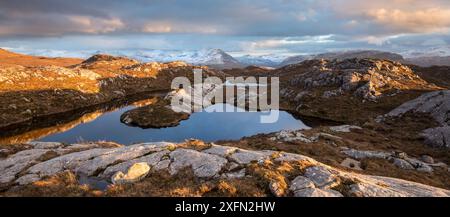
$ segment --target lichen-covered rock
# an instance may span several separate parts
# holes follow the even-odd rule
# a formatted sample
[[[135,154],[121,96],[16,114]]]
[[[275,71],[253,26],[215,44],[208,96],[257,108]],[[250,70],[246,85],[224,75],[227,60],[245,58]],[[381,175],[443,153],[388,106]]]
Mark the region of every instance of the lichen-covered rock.
[[[46,161],[37,164],[31,167],[27,171],[26,173],[39,175],[39,177],[42,177],[54,175],[67,169],[74,169],[82,163],[86,161],[101,155],[113,151],[109,149],[91,149],[85,151],[73,153],[65,155]]]
[[[342,137],[336,136],[331,134],[325,133],[319,133],[315,136],[318,138],[319,138],[333,142],[339,144],[343,142],[343,141]]]
[[[178,148],[170,153],[170,157],[172,160],[169,170],[171,174],[175,174],[181,169],[188,167],[192,168],[196,176],[204,178],[211,177],[218,175],[219,171],[223,168],[228,161],[224,158],[219,156],[200,152],[194,150]]]
[[[409,170],[413,170],[415,169],[419,171],[426,172],[432,172],[433,170],[432,166],[437,166],[441,164],[434,165],[436,164],[428,164],[424,162],[414,158],[408,157],[406,153],[402,152],[397,153],[393,152],[389,153],[380,151],[369,151],[350,149],[347,148],[342,150],[342,154],[343,153],[351,157],[356,159],[375,158],[384,159],[388,160],[396,166],[401,169]]]
[[[271,155],[275,153],[276,152],[270,151],[251,151],[239,149],[235,153],[230,156],[230,158],[239,164],[248,164],[252,162],[261,162],[265,160],[265,159],[269,159]]]
[[[399,168],[409,170],[413,170],[414,168],[408,161],[398,158],[393,158],[393,164]]]
[[[433,118],[440,125],[439,127],[431,128],[425,130],[420,134],[424,139],[425,144],[436,147],[450,148],[450,90],[444,90],[440,91],[437,91],[426,93],[415,99],[407,102],[401,105],[390,112],[384,115],[377,118],[377,122],[381,122],[387,118],[399,118],[408,113],[416,114],[418,115],[427,114]]]
[[[222,157],[226,157],[234,153],[237,149],[238,148],[226,146],[212,145],[212,147],[203,151],[205,153],[217,155]]]
[[[283,141],[288,142],[294,141],[298,141],[306,143],[310,143],[314,141],[310,138],[309,138],[299,131],[291,130],[284,130],[277,133],[276,134],[276,138]]]
[[[165,150],[157,152],[148,155],[131,160],[127,161],[107,167],[104,171],[99,177],[106,178],[110,177],[111,175],[116,173],[119,172],[125,173],[127,169],[135,163],[144,162],[146,163],[154,169],[156,170],[167,169],[168,164],[167,164],[161,160],[164,156],[168,155],[169,151],[168,150]]]
[[[147,143],[115,148],[96,148],[79,152],[72,153],[58,157],[52,159],[35,165],[28,169],[27,173],[33,174],[37,174],[42,177],[54,175],[67,169],[79,173],[86,175],[92,175],[99,171],[104,169],[112,164],[116,163],[119,161],[124,161],[136,158],[148,153],[158,151],[165,150],[172,143],[166,143],[162,142],[160,143]]]
[[[361,165],[362,164],[358,161],[350,158],[346,158],[345,160],[340,163],[340,165],[346,167],[350,169],[358,170],[362,170]]]
[[[362,128],[358,126],[348,125],[342,125],[338,126],[335,126],[329,127],[331,131],[338,132],[342,132],[347,133],[351,132],[352,129],[356,129],[361,130]]]
[[[43,142],[35,141],[33,142],[32,142],[27,143],[31,145],[36,149],[50,149],[59,148],[65,146],[61,143],[57,142]]]
[[[406,160],[407,161],[417,170],[423,172],[433,172],[433,168],[428,164],[424,162],[414,158],[407,157]],[[430,164],[433,165],[435,164]]]
[[[331,188],[339,184],[339,180],[337,176],[333,174],[327,169],[323,167],[319,166],[314,166],[306,169],[304,176],[310,179],[314,183],[316,187],[327,189]]]
[[[423,131],[421,135],[425,140],[424,143],[434,147],[450,148],[450,126],[443,126],[445,127],[430,128]]]
[[[276,180],[272,180],[269,184],[269,189],[273,195],[277,197],[281,197],[285,195],[287,190],[285,184],[285,183]]]
[[[309,179],[303,176],[297,176],[293,181],[292,179],[289,189],[291,192],[295,192],[302,189],[309,188],[313,188],[315,187],[314,182],[313,182]]]
[[[15,182],[20,185],[24,185],[32,183],[36,181],[39,181],[41,179],[38,175],[34,174],[29,174],[22,176],[18,178]]]
[[[50,150],[44,149],[30,149],[28,150],[21,151],[13,155],[9,156],[5,159],[0,161],[0,183],[7,183],[15,180],[17,174],[21,172],[26,168],[38,162],[37,160],[42,156]]]
[[[129,167],[126,173],[124,173],[120,171],[113,175],[111,179],[112,183],[115,184],[124,184],[136,182],[140,180],[146,176],[149,172],[150,171],[150,167],[147,163],[143,162],[139,163],[136,163]]]
[[[110,165],[120,161],[124,161],[137,158],[144,155],[154,151],[159,151],[165,148],[165,147],[162,148],[158,146],[150,145],[145,145],[139,144],[137,145],[127,146],[122,148],[116,149],[108,153],[103,154],[96,157],[92,159],[82,162],[78,165],[77,165],[75,169],[76,173],[84,174],[90,176],[94,174],[98,171],[104,169]]]
[[[450,90],[444,90],[442,91],[437,91],[426,93],[415,99],[407,102],[401,105],[395,109],[383,116],[386,117],[399,117],[409,112],[420,113],[424,113],[428,114],[432,117],[439,123],[442,125],[450,125],[449,113],[450,111]]]
[[[421,158],[422,161],[429,164],[433,164],[435,163],[433,157],[432,157],[428,155],[422,155]]]
[[[115,183],[126,183],[140,180],[151,169],[156,171],[167,169],[171,175],[176,175],[182,168],[191,168],[199,180],[241,179],[252,178],[255,167],[282,164],[287,167],[297,165],[307,165],[306,169],[299,171],[301,175],[288,182],[289,176],[280,174],[277,170],[273,170],[276,178],[272,179],[268,187],[274,196],[280,196],[292,195],[305,197],[336,196],[450,196],[450,191],[409,181],[384,177],[359,174],[354,172],[348,172],[322,164],[309,157],[297,154],[271,151],[254,151],[222,146],[213,146],[209,151],[186,148],[180,148],[188,146],[167,143],[145,143],[124,147],[102,148],[98,146],[91,146],[92,149],[65,154],[51,158],[46,157],[40,158],[48,153],[62,148],[57,146],[53,149],[30,149],[16,153],[0,161],[0,176],[7,185],[25,185],[65,171],[76,173],[80,179],[84,177],[91,179],[111,180]],[[419,171],[428,171],[431,166],[442,166],[438,164],[428,164],[414,158],[404,156],[403,160]],[[146,164],[137,169],[132,166],[137,164]],[[394,158],[395,154],[391,154],[389,158]],[[90,168],[85,166],[91,162]]]
[[[296,191],[294,194],[295,197],[343,197],[343,195],[339,192],[334,190],[328,189],[309,188],[306,188]]]
[[[241,170],[234,172],[225,173],[221,176],[228,179],[237,179],[242,178],[246,175],[246,171],[245,168],[241,169]]]
[[[392,153],[385,152],[379,151],[371,151],[361,150],[349,149],[345,149],[341,152],[355,159],[375,158],[377,158],[386,159],[392,155]]]
[[[361,175],[357,175],[359,182],[350,186],[349,194],[354,196],[363,197],[450,197],[450,191],[434,187],[399,179],[386,177],[375,176]]]
[[[299,161],[303,161],[313,163],[317,163],[317,161],[309,157],[302,155],[292,153],[288,153],[282,152],[281,153],[277,153],[274,157],[274,161],[279,162],[288,162]]]

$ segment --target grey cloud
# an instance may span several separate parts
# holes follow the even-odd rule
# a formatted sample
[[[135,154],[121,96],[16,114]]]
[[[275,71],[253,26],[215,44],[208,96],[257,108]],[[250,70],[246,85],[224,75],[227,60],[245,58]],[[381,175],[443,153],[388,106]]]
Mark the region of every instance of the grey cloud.
[[[0,4],[0,10],[1,24],[4,30],[6,25],[12,26],[9,31],[3,30],[0,35],[60,35],[77,33],[117,33],[121,34],[141,32],[158,33],[162,32],[183,33],[210,33],[227,35],[296,36],[338,34],[353,36],[358,35],[390,35],[404,33],[421,33],[422,29],[426,33],[445,30],[450,24],[448,13],[450,9],[450,2],[441,0],[430,0],[425,2],[418,0],[387,0],[373,1],[341,0],[332,1],[318,0],[237,0],[233,1],[225,0],[137,0],[133,1],[105,0],[88,0],[71,1],[49,0],[32,0],[8,1],[2,0]],[[97,23],[88,27],[73,21],[74,17],[85,19],[85,23]],[[122,22],[123,26],[116,25],[111,27],[105,24],[110,19]],[[23,30],[37,25],[42,31],[34,30],[28,32]],[[112,31],[105,31],[91,28],[108,28]],[[429,16],[423,16],[428,12],[434,12]],[[203,31],[202,27],[207,29],[215,31]]]

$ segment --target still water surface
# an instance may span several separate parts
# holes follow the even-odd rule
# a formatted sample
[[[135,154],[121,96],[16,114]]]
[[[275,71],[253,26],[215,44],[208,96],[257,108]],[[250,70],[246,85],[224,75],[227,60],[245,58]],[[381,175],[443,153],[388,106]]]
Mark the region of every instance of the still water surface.
[[[209,112],[203,111],[192,114],[189,119],[182,121],[178,126],[158,129],[144,129],[128,126],[120,122],[120,117],[124,112],[137,107],[133,106],[127,106],[113,111],[103,113],[89,122],[81,123],[66,131],[62,132],[57,132],[35,140],[42,141],[55,141],[68,143],[72,143],[84,141],[113,141],[122,144],[130,144],[140,142],[162,141],[179,142],[192,138],[199,139],[210,142],[210,141],[240,139],[245,136],[249,136],[261,133],[266,133],[278,131],[285,129],[301,129],[308,128],[301,120],[297,120],[290,114],[284,111],[279,111],[279,118],[277,122],[268,124],[266,123],[260,123],[260,115],[267,115],[267,112]],[[228,104],[217,104],[205,109],[209,110],[215,107],[225,106],[225,107],[237,109],[233,106]]]

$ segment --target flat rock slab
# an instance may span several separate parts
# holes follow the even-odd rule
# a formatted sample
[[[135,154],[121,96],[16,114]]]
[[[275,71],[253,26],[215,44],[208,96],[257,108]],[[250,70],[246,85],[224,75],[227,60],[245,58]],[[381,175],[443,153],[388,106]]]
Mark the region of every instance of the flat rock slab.
[[[36,161],[50,150],[46,149],[30,149],[28,150],[21,151],[13,155],[9,156],[5,159],[0,161],[0,183],[7,183],[15,180],[17,174],[21,172],[26,168],[38,162]]]
[[[170,153],[170,157],[172,161],[169,170],[171,174],[175,174],[181,169],[188,167],[192,168],[196,176],[204,178],[211,177],[218,175],[219,171],[221,171],[228,161],[224,158],[216,155],[204,153],[198,151],[187,149],[180,148]]]
[[[261,162],[265,160],[265,159],[269,159],[271,155],[272,155],[277,152],[271,151],[255,151],[243,150],[241,149],[237,151],[229,157],[231,159],[239,164],[248,164],[252,162]]]
[[[222,157],[226,157],[234,153],[234,152],[239,148],[226,146],[212,145],[212,147],[203,151],[205,153],[217,155]]]
[[[422,184],[399,179],[387,177],[364,175],[353,175],[361,179],[359,183],[351,185],[350,193],[354,196],[363,197],[450,197],[450,191]]]
[[[307,168],[304,175],[308,178],[314,183],[316,187],[323,188],[327,188],[325,189],[331,188],[339,184],[338,181],[339,183],[338,177],[334,174],[331,173],[327,168],[319,166],[315,166]]]

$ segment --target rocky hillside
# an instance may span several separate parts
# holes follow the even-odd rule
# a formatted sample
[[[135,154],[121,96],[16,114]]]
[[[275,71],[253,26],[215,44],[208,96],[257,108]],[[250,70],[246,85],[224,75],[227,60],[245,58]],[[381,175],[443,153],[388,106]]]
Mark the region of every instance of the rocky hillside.
[[[376,113],[389,111],[404,102],[417,96],[422,92],[437,90],[441,88],[424,80],[417,75],[408,67],[396,62],[385,60],[361,59],[347,59],[345,60],[311,60],[283,67],[276,70],[273,74],[280,76],[281,84],[281,88],[280,93],[284,102],[288,101],[287,106],[302,114],[320,117],[324,117],[339,121],[354,121],[364,117],[373,117]]]
[[[24,66],[44,66],[48,65],[63,66],[68,66],[80,63],[83,59],[71,58],[54,58],[34,56],[25,55],[11,52],[0,48],[0,66],[4,67],[5,66],[13,66],[17,65]]]
[[[407,102],[383,116],[378,117],[378,121],[382,123],[386,119],[396,119],[396,121],[402,121],[397,119],[403,119],[407,116],[426,116],[431,118],[435,122],[427,121],[430,128],[424,129],[421,134],[425,140],[425,143],[431,146],[443,148],[450,148],[450,93],[449,89],[444,91],[438,91],[424,94],[416,99]]]
[[[373,59],[378,59],[396,61],[401,61],[404,59],[401,55],[389,52],[378,51],[374,50],[364,50],[360,51],[356,51],[336,52],[324,53],[313,55],[301,55],[289,57],[282,61],[278,66],[284,66],[301,62],[307,60],[311,60],[315,59],[320,60],[320,59],[331,60],[341,60],[357,58],[360,59],[368,58]]]
[[[252,196],[338,197],[347,196],[365,197],[370,196],[450,196],[450,191],[404,180],[377,176],[362,175],[337,169],[318,162],[312,158],[297,154],[273,151],[255,151],[232,147],[206,144],[196,140],[180,144],[164,143],[147,143],[128,146],[120,146],[109,144],[82,144],[64,145],[60,143],[45,143],[37,142],[28,144],[22,150],[7,154],[7,157],[0,160],[0,182],[4,188],[9,185],[9,190],[0,193],[5,196],[32,195],[47,196],[84,196],[88,195],[107,196]],[[81,184],[91,183],[87,186]]]
[[[450,66],[435,66],[427,67],[411,66],[411,67],[415,73],[416,73],[425,80],[430,83],[433,83],[437,85],[445,88],[450,89]]]
[[[189,65],[183,62],[157,63],[142,63],[131,59],[106,55],[96,55],[86,60],[71,66],[46,65],[42,66],[9,64],[8,59],[0,59],[0,65],[5,61],[8,65],[0,67],[0,127],[10,127],[14,128],[14,124],[19,124],[42,116],[70,111],[81,108],[111,101],[115,99],[123,99],[132,95],[152,91],[169,90],[172,79],[178,76],[192,77],[192,69],[197,66]],[[205,74],[214,72],[205,68]],[[61,65],[66,61],[62,60]]]

